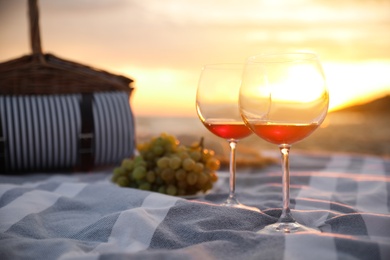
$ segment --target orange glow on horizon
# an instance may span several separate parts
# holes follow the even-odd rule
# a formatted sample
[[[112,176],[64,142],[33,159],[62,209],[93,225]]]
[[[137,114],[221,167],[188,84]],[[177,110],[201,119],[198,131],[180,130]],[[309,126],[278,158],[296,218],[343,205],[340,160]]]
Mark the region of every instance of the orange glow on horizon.
[[[197,82],[197,74],[190,71],[183,70],[167,69],[130,68],[125,68],[124,73],[135,80],[134,84],[135,90],[131,100],[132,106],[136,115],[147,116],[196,116],[195,101]]]
[[[135,90],[132,100],[134,110],[137,115],[146,116],[181,116],[196,117],[195,101],[196,91],[200,70],[153,69],[141,68],[128,68],[117,70],[122,72],[135,80],[134,84]],[[353,105],[365,103],[377,98],[390,94],[390,77],[387,75],[390,70],[390,62],[376,61],[365,62],[345,63],[341,62],[323,63],[330,95],[329,112],[337,110]],[[373,84],[377,86],[374,92],[369,86]]]
[[[329,111],[335,111],[352,105],[363,104],[368,102],[374,99],[382,97],[390,94],[390,78],[389,74],[390,68],[390,61],[368,61],[364,62],[353,62],[355,63],[337,62],[327,63],[323,64],[327,80],[327,83],[330,94],[330,100]]]

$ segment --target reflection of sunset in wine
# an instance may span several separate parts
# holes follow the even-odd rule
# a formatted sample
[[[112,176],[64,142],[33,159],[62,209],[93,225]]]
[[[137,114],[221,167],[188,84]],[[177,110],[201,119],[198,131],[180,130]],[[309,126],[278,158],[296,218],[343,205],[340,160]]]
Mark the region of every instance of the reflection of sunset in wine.
[[[180,115],[197,116],[194,107],[196,87],[201,67],[206,63],[242,62],[251,55],[279,51],[304,50],[318,53],[323,65],[330,94],[330,110],[357,103],[363,103],[390,93],[390,16],[390,1],[350,1],[346,0],[332,1],[309,0],[291,1],[270,1],[247,0],[244,6],[240,0],[224,2],[218,1],[173,0],[127,1],[123,0],[111,1],[58,1],[40,0],[41,32],[43,51],[53,53],[61,57],[132,78],[136,89],[132,98],[135,113],[141,115],[159,115],[174,116]],[[27,17],[27,1],[0,1],[1,32],[0,45],[0,63],[30,53]],[[301,92],[308,96],[307,88]]]

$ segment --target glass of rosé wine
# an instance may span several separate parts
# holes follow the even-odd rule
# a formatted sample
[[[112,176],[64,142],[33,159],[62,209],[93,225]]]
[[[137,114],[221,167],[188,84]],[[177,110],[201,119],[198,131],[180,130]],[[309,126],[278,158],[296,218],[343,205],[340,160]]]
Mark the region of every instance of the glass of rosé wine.
[[[239,91],[244,64],[211,64],[203,66],[198,85],[196,99],[196,107],[197,113],[202,123],[210,132],[219,137],[225,139],[229,143],[230,149],[230,155],[229,170],[230,174],[229,181],[229,196],[221,205],[225,206],[242,208],[260,212],[258,208],[247,206],[239,202],[235,195],[236,177],[236,148],[238,141],[252,134],[252,132],[244,123],[240,115],[238,103]]]
[[[253,56],[248,59],[245,65],[239,95],[240,112],[245,123],[255,134],[266,141],[278,145],[281,153],[282,169],[282,180],[283,204],[281,216],[276,223],[264,227],[258,233],[291,233],[303,231],[312,231],[316,230],[295,222],[290,210],[290,189],[289,154],[291,145],[306,138],[318,128],[327,115],[329,100],[329,95],[322,67],[316,54],[296,52],[296,53],[269,54]]]

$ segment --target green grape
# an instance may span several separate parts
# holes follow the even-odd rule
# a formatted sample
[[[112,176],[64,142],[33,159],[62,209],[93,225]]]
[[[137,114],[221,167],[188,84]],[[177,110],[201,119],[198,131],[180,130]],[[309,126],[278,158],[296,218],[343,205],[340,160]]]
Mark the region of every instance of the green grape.
[[[132,171],[134,168],[134,161],[131,159],[124,159],[122,162],[121,167],[128,171]]]
[[[178,157],[183,160],[189,158],[190,158],[190,154],[189,156],[188,151],[178,151],[177,154]]]
[[[181,163],[182,161],[178,156],[174,156],[170,158],[169,162],[169,166],[170,168],[175,170],[181,167]]]
[[[177,190],[176,186],[175,186],[171,184],[167,186],[166,193],[169,195],[175,196],[177,194]]]
[[[117,184],[122,187],[126,187],[129,186],[130,182],[128,178],[124,176],[119,176],[117,180],[116,181]]]
[[[146,168],[147,164],[145,161],[140,162],[142,161],[135,163],[134,168],[133,170],[138,167],[142,167]]]
[[[134,167],[133,171],[137,168],[141,167],[146,168],[147,164],[143,159],[141,160],[134,161]]]
[[[169,166],[170,159],[167,157],[161,157],[161,158],[157,160],[157,166],[162,169],[168,168]]]
[[[162,133],[161,136],[163,138],[169,142],[169,143],[173,144],[177,144],[178,142],[176,138],[172,135],[170,135],[166,133]]]
[[[157,146],[162,146],[164,143],[164,138],[160,136],[158,137],[156,137],[151,140],[151,144],[152,143]]]
[[[174,180],[175,176],[175,172],[171,169],[169,168],[167,168],[163,170],[161,174],[161,178],[167,183],[173,180]]]
[[[198,179],[198,174],[194,172],[191,172],[187,174],[186,180],[188,185],[192,185],[196,184],[196,183]]]
[[[194,160],[190,158],[186,158],[185,160],[184,158],[182,165],[183,169],[187,170],[185,171],[190,171],[194,169],[195,165],[195,161]]]
[[[133,181],[134,179],[133,175],[133,171],[129,171],[131,172],[128,172],[127,176],[129,179],[129,180]]]
[[[149,147],[148,143],[138,143],[137,146],[137,150],[140,152],[144,151],[149,149]]]
[[[151,184],[148,182],[144,182],[139,185],[139,189],[144,190],[151,190]]]
[[[172,146],[172,144],[168,143],[167,142],[164,146],[165,151],[168,153],[172,153],[174,150]]]
[[[115,169],[114,167],[113,174],[117,176],[124,175],[126,174],[126,170],[124,168],[120,167],[116,167]]]
[[[139,155],[138,155],[134,157],[134,162],[135,164],[139,163],[143,163],[144,161],[143,157]]]
[[[202,155],[200,151],[191,151],[190,153],[190,157],[196,162],[197,162],[202,159]]]
[[[211,182],[213,182],[213,183],[217,181],[218,179],[218,177],[215,172],[212,172],[209,174]]]
[[[183,168],[179,168],[181,169],[176,170],[175,175],[175,177],[177,181],[185,180],[186,178],[187,173],[186,172]]]
[[[154,161],[155,157],[155,155],[153,151],[147,151],[144,156],[145,160],[148,161]],[[145,164],[146,166],[146,161]]]
[[[203,149],[202,154],[202,161],[206,162],[207,161],[214,156],[214,151],[206,149]]]
[[[156,175],[155,172],[150,170],[150,172],[149,170],[146,174],[146,180],[150,183],[154,183],[156,179]]]
[[[199,162],[195,163],[195,165],[193,169],[193,171],[199,173],[203,172],[204,168],[204,164]]]
[[[164,149],[162,145],[155,144],[152,149],[153,152],[156,156],[160,156],[164,154]]]
[[[136,167],[133,171],[133,175],[132,173],[134,179],[136,180],[140,180],[144,178],[145,178],[146,174],[146,168],[142,166],[140,166]]]
[[[112,182],[116,182],[119,177],[122,176],[126,175],[126,173],[125,169],[124,169],[121,167],[116,167],[115,169],[114,167],[113,174],[111,180]]]
[[[188,148],[184,145],[178,145],[176,151],[178,153],[183,152],[187,152]]]
[[[219,169],[220,165],[220,164],[219,160],[213,157],[209,158],[206,162],[206,168],[211,169],[209,170],[215,171]]]
[[[198,179],[196,184],[197,184],[199,188],[201,188],[209,181],[209,177],[208,174],[204,173],[200,173],[202,174],[199,174]]]

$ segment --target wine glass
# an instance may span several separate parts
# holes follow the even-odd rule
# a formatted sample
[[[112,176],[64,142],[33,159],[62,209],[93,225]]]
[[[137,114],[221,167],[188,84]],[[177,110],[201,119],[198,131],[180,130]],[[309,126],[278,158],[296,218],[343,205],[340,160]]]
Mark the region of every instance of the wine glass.
[[[236,181],[236,147],[239,140],[252,134],[252,132],[244,123],[239,112],[238,101],[238,97],[243,68],[243,64],[210,64],[204,66],[202,69],[197,89],[196,104],[197,113],[202,123],[210,132],[219,137],[227,140],[230,147],[230,157],[229,170],[230,174],[229,181],[229,196],[222,205],[226,206],[242,208],[257,211],[261,211],[254,207],[247,206],[240,203],[236,197],[235,191]]]
[[[315,230],[298,223],[294,219],[289,208],[290,198],[289,185],[290,181],[289,166],[289,154],[291,145],[307,137],[316,130],[326,117],[329,103],[329,96],[322,67],[316,54],[310,53],[296,52],[298,53],[287,53],[258,55],[250,57],[245,64],[239,96],[240,112],[244,121],[256,135],[269,142],[278,145],[281,153],[282,167],[283,174],[282,179],[283,201],[282,213],[276,224],[269,225],[258,232],[262,233],[291,233],[303,231]]]

